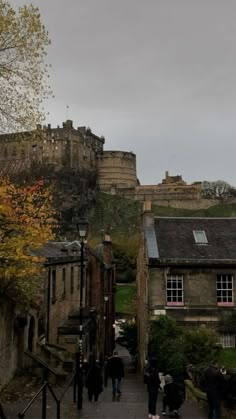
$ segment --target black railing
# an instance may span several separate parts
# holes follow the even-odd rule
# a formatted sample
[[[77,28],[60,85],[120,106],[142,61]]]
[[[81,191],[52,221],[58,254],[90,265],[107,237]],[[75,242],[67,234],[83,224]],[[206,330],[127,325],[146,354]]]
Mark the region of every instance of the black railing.
[[[6,417],[3,410],[2,404],[0,402],[0,419],[6,419]]]
[[[24,419],[27,412],[42,392],[42,419],[46,419],[47,417],[47,389],[49,390],[53,398],[56,403],[56,411],[57,409],[56,418],[60,419],[61,415],[61,402],[65,394],[73,381],[73,401],[75,404],[76,400],[76,392],[77,378],[76,373],[74,370],[73,372],[61,395],[58,398],[54,391],[51,384],[49,384],[46,380],[38,391],[22,411],[18,413],[18,418],[20,419]]]

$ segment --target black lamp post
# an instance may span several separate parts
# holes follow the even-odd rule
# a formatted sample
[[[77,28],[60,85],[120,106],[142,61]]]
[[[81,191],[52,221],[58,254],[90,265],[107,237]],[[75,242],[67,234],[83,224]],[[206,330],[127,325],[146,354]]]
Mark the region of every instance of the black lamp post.
[[[77,351],[76,356],[76,369],[78,384],[78,388],[77,407],[81,411],[83,402],[83,299],[84,277],[84,241],[87,233],[88,223],[86,219],[79,219],[76,224],[79,235],[81,248],[80,259],[80,267],[81,265],[80,274],[80,288],[79,311],[79,338]]]
[[[104,332],[105,336],[104,345],[104,358],[105,362],[104,369],[104,384],[106,388],[107,386],[107,381],[108,375],[107,366],[107,362],[109,354],[108,342],[109,336],[108,325],[109,315],[108,308],[109,296],[108,294],[104,294],[104,302],[105,306],[104,313],[104,319],[105,325]]]

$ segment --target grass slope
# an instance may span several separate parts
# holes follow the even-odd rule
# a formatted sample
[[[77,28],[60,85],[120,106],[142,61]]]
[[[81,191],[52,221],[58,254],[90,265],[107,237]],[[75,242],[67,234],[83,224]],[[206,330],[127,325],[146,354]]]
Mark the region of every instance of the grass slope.
[[[117,284],[115,299],[115,309],[116,313],[130,314],[134,313],[135,308],[134,301],[136,293],[136,286],[135,282],[130,284],[126,284],[122,285]]]
[[[102,230],[109,230],[112,238],[120,238],[124,240],[131,235],[139,231],[140,223],[141,222],[140,218],[143,206],[141,202],[130,200],[119,196],[102,193],[97,193],[96,202],[91,217],[91,231],[92,235],[100,238],[102,234]],[[223,203],[220,205],[214,206],[207,209],[194,210],[159,206],[153,205],[152,210],[153,214],[157,216],[169,216],[176,217],[180,216],[191,217],[232,217],[236,216],[236,203],[232,204],[227,204]]]

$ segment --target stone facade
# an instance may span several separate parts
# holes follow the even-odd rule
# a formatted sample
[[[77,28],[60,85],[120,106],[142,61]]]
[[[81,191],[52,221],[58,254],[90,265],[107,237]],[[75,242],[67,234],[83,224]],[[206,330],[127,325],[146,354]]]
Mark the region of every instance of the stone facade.
[[[16,318],[14,305],[6,299],[0,301],[0,331],[1,329],[0,338],[0,355],[1,353],[0,362],[0,388],[6,384],[12,377],[15,371],[18,366],[18,346],[19,332],[16,331],[15,324],[15,320]]]
[[[209,327],[218,328],[220,321],[236,311],[236,302],[235,298],[236,288],[236,260],[234,252],[235,244],[236,219],[188,219],[181,218],[177,219],[165,217],[153,217],[150,209],[143,214],[143,230],[141,236],[139,252],[137,260],[137,300],[139,352],[141,354],[139,367],[143,368],[147,352],[148,334],[148,326],[149,320],[156,319],[161,315],[167,315],[173,317],[179,324],[191,327],[197,327],[205,325]],[[223,345],[226,339],[230,339],[227,345],[235,345],[235,332],[222,328],[220,338]],[[194,240],[193,230],[201,231],[206,230],[207,243],[198,245]]]
[[[78,171],[84,170],[97,172],[97,184],[101,191],[122,196],[126,198],[143,202],[150,199],[154,204],[169,207],[195,209],[207,208],[219,203],[220,199],[204,199],[201,195],[201,182],[196,182],[192,184],[188,184],[183,180],[181,175],[171,176],[167,171],[161,183],[152,185],[140,185],[137,177],[136,164],[136,156],[133,152],[119,151],[104,151],[105,138],[96,136],[89,128],[83,127],[74,128],[71,120],[62,123],[62,127],[52,128],[50,124],[41,128],[40,124],[35,131],[22,133],[0,135],[0,175],[15,174],[32,169],[36,165],[51,166],[55,169],[68,168]]]
[[[136,156],[133,152],[113,151],[104,151],[97,159],[98,175],[99,185],[102,191],[112,193],[116,193],[116,189],[121,190],[124,188],[135,188],[137,184],[136,163]]]
[[[107,238],[95,249],[85,246],[84,253],[83,292],[84,349],[84,353],[87,358],[92,351],[103,361],[106,351],[113,351],[114,343],[114,337],[113,326],[115,318],[114,301],[114,292],[115,274],[113,262],[111,239]],[[56,257],[49,257],[46,264],[47,270],[45,293],[46,317],[46,340],[52,344],[58,344],[65,347],[72,352],[76,352],[76,343],[79,332],[80,284],[81,286],[81,260],[79,242],[67,243],[62,242],[61,249],[64,254]],[[59,248],[61,243],[55,243]],[[104,296],[108,296],[106,302]],[[66,248],[69,253],[66,255]]]
[[[92,133],[90,129],[83,127],[73,128],[73,121],[67,120],[62,127],[52,128],[50,124],[41,128],[40,124],[35,131],[15,134],[0,135],[0,174],[6,174],[17,173],[21,171],[29,169],[35,164],[51,165],[56,168],[67,167],[77,170],[88,169],[92,169],[96,168],[96,156],[103,151],[103,145],[105,141],[103,137],[99,137]]]

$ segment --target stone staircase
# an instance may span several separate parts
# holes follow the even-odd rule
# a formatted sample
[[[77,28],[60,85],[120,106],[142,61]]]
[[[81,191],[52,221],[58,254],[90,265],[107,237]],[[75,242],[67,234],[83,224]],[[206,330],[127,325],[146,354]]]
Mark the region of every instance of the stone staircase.
[[[58,345],[54,345],[46,343],[41,345],[38,353],[36,354],[26,350],[25,353],[32,361],[31,367],[34,374],[46,380],[51,384],[56,385],[64,385],[68,380],[72,373],[74,365],[74,358],[73,354],[68,352],[65,348]]]

